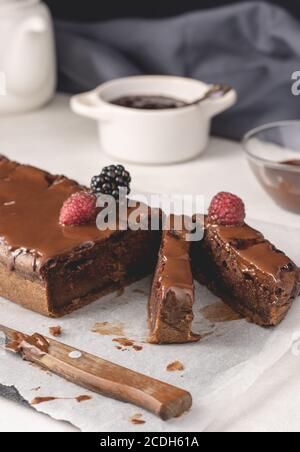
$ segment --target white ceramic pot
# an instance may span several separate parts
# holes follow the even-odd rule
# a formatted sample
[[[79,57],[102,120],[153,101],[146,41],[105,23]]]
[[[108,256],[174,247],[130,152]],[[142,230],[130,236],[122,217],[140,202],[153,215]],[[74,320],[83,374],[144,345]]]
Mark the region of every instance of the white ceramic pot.
[[[191,102],[199,98],[209,89],[209,85],[192,79],[169,76],[135,76],[115,80],[105,83],[93,91],[74,96],[71,101],[71,107],[75,113],[98,120],[101,149],[115,159],[124,161],[148,164],[161,164],[178,162],[191,159],[203,152],[207,145],[212,117],[232,106],[236,100],[236,93],[233,89],[223,97],[204,101],[198,105],[180,108],[161,110],[145,110],[121,107],[109,102],[120,97],[130,95],[163,95]]]
[[[39,107],[51,99],[54,94],[56,85],[56,64],[54,40],[52,21],[48,8],[38,0],[0,0],[0,114],[18,113],[34,109]]]

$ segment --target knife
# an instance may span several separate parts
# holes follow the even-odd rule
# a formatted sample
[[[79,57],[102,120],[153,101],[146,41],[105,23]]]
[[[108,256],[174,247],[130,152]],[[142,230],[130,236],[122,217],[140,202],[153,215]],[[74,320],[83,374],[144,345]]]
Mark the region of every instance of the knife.
[[[5,350],[19,354],[25,360],[29,361],[67,380],[87,389],[102,395],[139,406],[166,420],[179,416],[190,409],[192,405],[192,397],[189,392],[118,365],[36,333],[31,336],[7,327],[0,325],[0,331],[5,342]]]

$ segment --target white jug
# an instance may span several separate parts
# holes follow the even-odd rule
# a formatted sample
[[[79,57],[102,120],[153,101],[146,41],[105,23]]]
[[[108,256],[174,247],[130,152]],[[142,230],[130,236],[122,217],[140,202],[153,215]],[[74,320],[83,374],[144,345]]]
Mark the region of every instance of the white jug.
[[[54,95],[56,84],[56,63],[54,37],[51,17],[47,7],[38,0],[0,0],[0,114],[20,113],[38,108],[50,100]]]

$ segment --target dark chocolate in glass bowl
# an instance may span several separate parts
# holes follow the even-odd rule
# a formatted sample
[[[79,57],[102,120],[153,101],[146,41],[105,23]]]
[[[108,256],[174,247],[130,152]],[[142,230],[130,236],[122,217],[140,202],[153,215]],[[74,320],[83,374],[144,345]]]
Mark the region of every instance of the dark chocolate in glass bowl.
[[[243,143],[250,166],[259,182],[265,190],[278,205],[287,210],[300,214],[300,121],[284,121],[266,125],[255,129],[246,134]]]

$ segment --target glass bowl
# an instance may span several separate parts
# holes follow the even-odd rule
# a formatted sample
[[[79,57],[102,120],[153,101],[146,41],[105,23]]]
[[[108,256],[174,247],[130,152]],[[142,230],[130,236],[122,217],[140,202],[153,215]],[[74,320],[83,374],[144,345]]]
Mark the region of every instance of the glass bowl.
[[[284,121],[266,125],[255,129],[247,133],[243,140],[243,145],[246,152],[249,164],[259,182],[265,190],[278,205],[287,210],[300,214],[300,121]]]

